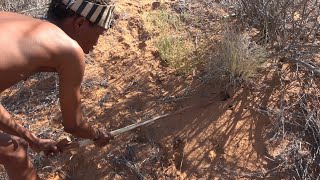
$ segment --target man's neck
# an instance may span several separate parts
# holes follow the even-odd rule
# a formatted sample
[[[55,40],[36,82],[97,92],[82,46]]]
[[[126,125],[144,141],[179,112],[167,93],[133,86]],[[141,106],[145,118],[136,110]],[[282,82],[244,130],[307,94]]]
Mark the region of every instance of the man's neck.
[[[62,24],[57,21],[55,21],[46,17],[42,19],[45,20],[59,27],[60,29],[61,27],[61,25],[59,24]]]

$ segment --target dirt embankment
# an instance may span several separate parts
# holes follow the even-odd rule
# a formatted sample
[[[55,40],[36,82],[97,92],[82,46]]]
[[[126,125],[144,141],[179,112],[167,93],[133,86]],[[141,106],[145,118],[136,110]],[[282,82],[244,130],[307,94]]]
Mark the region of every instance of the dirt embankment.
[[[115,28],[108,35],[101,39],[95,57],[101,69],[101,77],[108,77],[109,86],[104,89],[98,89],[94,93],[97,99],[102,99],[103,95],[108,94],[109,98],[102,106],[101,111],[93,114],[102,114],[97,118],[103,124],[107,124],[107,128],[114,129],[129,124],[133,121],[145,120],[164,113],[180,111],[178,113],[140,130],[121,140],[116,141],[106,149],[106,153],[115,152],[108,160],[113,162],[104,170],[108,178],[118,177],[125,178],[131,177],[160,178],[172,177],[181,178],[196,178],[235,177],[240,172],[249,172],[263,169],[266,164],[265,159],[268,155],[261,135],[263,126],[266,122],[265,118],[253,109],[255,104],[251,103],[248,90],[239,93],[232,98],[228,99],[221,94],[221,90],[214,84],[204,84],[195,77],[188,77],[176,76],[170,68],[163,65],[154,47],[151,43],[150,37],[144,28],[142,16],[145,11],[152,11],[152,5],[150,1],[129,2],[121,1],[119,8],[122,12]],[[91,67],[88,67],[87,74],[96,77],[97,68],[93,66],[91,72]],[[87,97],[93,96],[92,88]],[[126,146],[121,148],[117,145]]]
[[[141,178],[152,179],[164,179],[168,178],[189,179],[238,178],[242,177],[253,178],[258,177],[272,166],[271,160],[272,156],[268,152],[263,136],[263,130],[269,119],[259,111],[265,104],[270,96],[265,88],[242,88],[235,93],[224,94],[216,83],[212,82],[203,83],[198,76],[177,76],[171,68],[166,66],[161,60],[155,48],[150,41],[150,36],[145,29],[142,19],[143,12],[152,11],[153,6],[150,0],[135,1],[121,0],[118,4],[119,19],[114,28],[101,38],[95,52],[88,58],[84,81],[82,89],[84,114],[87,120],[99,126],[112,130],[165,113],[178,112],[151,125],[119,137],[107,147],[102,149],[91,147],[80,149],[72,153],[68,153],[49,159],[33,154],[34,161],[37,166],[42,177],[56,179],[60,178],[83,179],[137,179]],[[12,111],[27,104],[17,103],[22,100],[32,107],[39,106],[36,110],[31,108],[15,112],[15,116],[30,120],[23,123],[35,132],[44,136],[57,139],[63,135],[62,128],[58,123],[61,119],[58,106],[58,102],[55,96],[57,79],[54,75],[40,81],[32,79],[21,85],[20,89],[12,89],[3,94],[4,102],[16,103],[16,107],[11,107]],[[270,81],[273,77],[263,76],[260,81],[269,82],[270,86],[277,87],[277,83]],[[28,94],[41,100],[28,100]],[[49,98],[48,93],[53,95]]]

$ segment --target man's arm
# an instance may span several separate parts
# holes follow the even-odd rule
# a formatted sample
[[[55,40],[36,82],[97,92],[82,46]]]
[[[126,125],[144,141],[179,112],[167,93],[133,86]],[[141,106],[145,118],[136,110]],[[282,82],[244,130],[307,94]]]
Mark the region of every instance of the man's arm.
[[[48,139],[41,139],[36,136],[33,134],[28,130],[14,120],[7,110],[0,104],[0,130],[8,134],[20,137],[27,141],[32,149],[37,152],[43,151],[47,154],[56,153],[58,150],[56,146],[56,142],[52,140]]]
[[[60,102],[63,119],[63,124],[65,131],[78,137],[88,139],[95,139],[99,138],[101,132],[97,129],[92,127],[86,122],[83,119],[81,107],[81,103],[80,86],[83,79],[85,64],[84,55],[81,49],[77,48],[73,48],[63,54],[63,57],[60,57],[59,61],[61,64],[57,70],[59,75],[59,90]]]
[[[16,122],[5,108],[0,104],[0,130],[8,134],[20,137],[26,140],[30,144],[36,144],[39,140],[39,138],[34,135],[29,131],[23,127],[23,126]]]

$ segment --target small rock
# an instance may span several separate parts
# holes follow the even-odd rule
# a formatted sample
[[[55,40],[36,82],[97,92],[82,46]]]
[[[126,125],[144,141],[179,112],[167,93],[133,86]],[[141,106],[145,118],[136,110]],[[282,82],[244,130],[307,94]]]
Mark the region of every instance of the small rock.
[[[108,80],[104,79],[106,80],[102,80],[100,83],[100,86],[104,87],[108,87],[109,85],[108,84]]]
[[[209,157],[212,162],[216,157],[217,156],[215,152],[214,151],[210,151],[209,153]]]

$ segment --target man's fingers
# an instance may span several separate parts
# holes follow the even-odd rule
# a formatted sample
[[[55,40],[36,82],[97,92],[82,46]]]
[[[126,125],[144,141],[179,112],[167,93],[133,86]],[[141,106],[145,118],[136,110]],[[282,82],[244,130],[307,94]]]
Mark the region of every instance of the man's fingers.
[[[115,137],[110,133],[108,133],[108,135],[110,139],[110,140],[114,140]]]
[[[56,145],[52,145],[54,146],[51,146],[51,148],[53,151],[57,151],[58,149]]]
[[[52,156],[56,155],[56,153],[52,152],[48,152],[44,155],[48,156]]]
[[[59,153],[59,150],[56,145],[51,145],[53,146],[49,146],[48,149],[44,150],[45,155],[50,156],[51,156],[55,155]]]
[[[100,139],[96,141],[95,140],[95,145],[99,146],[100,147],[107,146],[105,145],[109,144],[110,140],[110,138],[104,138]]]
[[[46,151],[43,153],[47,156],[53,156],[58,154],[58,152],[50,151]]]
[[[68,137],[66,138],[65,138],[59,141],[56,145],[59,151],[61,151],[61,152],[68,146],[72,143],[71,139]]]
[[[52,148],[54,149],[52,150],[55,154],[59,153],[59,151],[57,147],[56,146]]]

